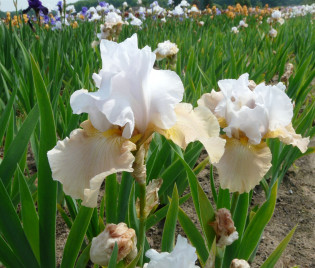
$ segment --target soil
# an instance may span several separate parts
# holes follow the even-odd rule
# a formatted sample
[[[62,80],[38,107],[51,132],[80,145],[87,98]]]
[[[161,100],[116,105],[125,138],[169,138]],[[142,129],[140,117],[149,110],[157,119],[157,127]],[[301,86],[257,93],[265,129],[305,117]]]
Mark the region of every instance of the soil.
[[[282,267],[287,268],[298,266],[302,268],[315,268],[315,179],[314,175],[315,159],[315,154],[311,154],[296,161],[295,165],[287,172],[279,189],[275,213],[265,229],[255,260],[251,265],[252,268],[256,268],[260,266],[295,225],[298,224],[295,234],[275,267],[278,268]],[[65,242],[67,238],[69,231],[59,213],[57,219],[57,263],[60,263]],[[160,249],[163,226],[163,221],[149,230],[147,234],[150,246],[158,250]],[[211,193],[209,181],[209,167],[207,166],[198,176],[201,185],[211,200]],[[193,204],[191,198],[182,207],[200,230],[200,226],[195,213]],[[263,203],[265,199],[264,193],[258,185],[255,189],[252,206]],[[178,223],[177,228],[177,234],[185,235]],[[313,140],[310,146],[315,146],[315,140]],[[202,154],[200,160],[204,158],[206,154]]]

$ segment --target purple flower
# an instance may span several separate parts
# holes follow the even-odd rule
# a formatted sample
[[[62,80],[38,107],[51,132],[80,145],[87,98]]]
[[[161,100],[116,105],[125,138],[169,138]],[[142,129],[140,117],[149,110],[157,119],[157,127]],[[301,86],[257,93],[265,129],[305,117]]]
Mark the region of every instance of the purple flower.
[[[82,9],[82,14],[85,15],[88,9],[87,7],[83,6]]]
[[[44,23],[47,24],[49,23],[49,17],[46,15],[44,15]]]
[[[221,15],[221,12],[217,7],[216,11],[216,15]]]
[[[58,9],[59,12],[62,13],[62,8],[63,6],[62,1],[58,1],[57,5]]]
[[[99,5],[102,7],[106,7],[106,4],[108,3],[104,2],[99,2]]]
[[[32,9],[36,12],[34,13],[39,13],[40,11],[45,15],[49,14],[48,13],[48,9],[41,4],[43,3],[39,0],[28,0],[29,7],[27,9],[23,10],[23,14],[27,13]]]

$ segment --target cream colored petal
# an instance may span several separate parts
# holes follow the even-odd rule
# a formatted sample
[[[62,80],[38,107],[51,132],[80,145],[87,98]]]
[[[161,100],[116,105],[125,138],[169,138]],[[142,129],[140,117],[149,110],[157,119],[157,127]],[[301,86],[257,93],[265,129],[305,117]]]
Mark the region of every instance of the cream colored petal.
[[[223,189],[228,189],[232,192],[240,192],[238,193],[248,192],[256,186],[267,172],[271,166],[271,162],[272,156],[269,148],[265,142],[258,145],[252,145],[244,141],[245,142],[231,138],[227,138],[227,142],[225,147],[225,151],[219,163],[214,165],[218,168],[220,184]]]
[[[59,181],[63,184],[63,188],[64,192],[74,198],[79,198],[83,200],[83,205],[94,208],[97,204],[97,199],[100,187],[105,177],[111,174],[122,171],[133,171],[132,166],[134,159],[131,151],[135,149],[135,144],[122,137],[118,131],[112,129],[106,132],[100,132],[93,127],[90,121],[86,121],[81,124],[82,129],[76,129],[70,135],[70,137],[58,142],[56,146],[48,152],[48,158],[52,173],[53,179]]]
[[[191,104],[181,103],[175,106],[176,119],[176,123],[171,129],[158,131],[167,138],[172,140],[176,144],[182,148],[185,149],[190,142],[199,141],[203,144],[208,153],[211,162],[216,163],[219,161],[224,152],[225,140],[219,137],[219,124],[215,116],[211,112],[208,108],[204,107],[198,107],[194,109]]]
[[[292,126],[292,123],[287,126],[282,128],[278,128],[277,130],[268,132],[265,136],[265,138],[279,138],[282,142],[286,144],[290,144],[299,148],[302,153],[304,153],[307,151],[308,145],[310,141],[309,137],[304,138],[299,134],[297,134]]]
[[[217,92],[214,90],[212,90],[211,93],[204,93],[198,101],[198,105],[206,107],[210,109],[212,113],[215,113],[215,109],[219,102],[224,99],[224,96],[221,91]]]

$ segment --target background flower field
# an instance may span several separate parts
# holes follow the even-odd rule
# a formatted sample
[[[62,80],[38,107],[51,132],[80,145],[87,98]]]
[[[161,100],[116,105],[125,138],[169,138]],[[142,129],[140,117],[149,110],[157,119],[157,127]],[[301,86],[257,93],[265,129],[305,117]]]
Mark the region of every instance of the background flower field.
[[[11,267],[57,267],[80,267],[93,266],[89,260],[90,241],[104,229],[106,223],[124,222],[137,230],[138,222],[135,202],[140,192],[129,173],[110,175],[103,184],[97,208],[86,208],[79,202],[63,193],[61,184],[52,180],[47,154],[55,145],[58,140],[63,140],[87,118],[87,114],[79,115],[73,113],[70,104],[70,97],[74,91],[82,88],[97,91],[91,76],[103,67],[99,47],[90,46],[97,38],[101,21],[79,21],[55,30],[34,23],[35,31],[27,24],[0,23],[0,199],[0,214],[5,215],[0,221],[0,261]],[[224,79],[236,79],[246,72],[257,83],[276,84],[282,80],[287,87],[286,92],[294,103],[293,128],[304,137],[313,137],[315,133],[314,121],[315,115],[314,83],[315,73],[315,27],[314,13],[285,19],[285,23],[273,25],[277,32],[276,38],[269,35],[270,27],[266,16],[261,19],[254,15],[246,16],[247,27],[238,27],[238,34],[231,31],[245,16],[238,13],[233,19],[224,14],[211,16],[207,14],[184,18],[170,17],[164,22],[159,18],[148,15],[141,27],[124,24],[117,41],[121,42],[137,32],[139,49],[147,45],[156,50],[159,43],[169,40],[179,46],[175,65],[166,60],[155,62],[155,69],[173,68],[182,80],[185,90],[183,100],[195,106],[202,95],[214,89],[218,90],[218,81]],[[314,164],[314,141],[304,153],[275,139],[267,142],[273,154],[272,167],[260,184],[249,195],[252,200],[246,221],[251,220],[263,202],[273,200],[276,204],[274,215],[265,232],[261,234],[263,250],[259,247],[257,257],[250,253],[253,267],[260,267],[276,247],[298,223],[292,242],[296,247],[289,246],[289,253],[280,260],[285,268],[300,264],[302,268],[314,266],[314,232],[308,231],[314,224],[314,183],[312,179]],[[156,133],[150,145],[147,160],[147,180],[162,178],[163,183],[159,191],[160,206],[150,214],[147,221],[148,241],[153,248],[160,249],[156,242],[162,240],[162,249],[168,249],[174,241],[162,234],[164,221],[171,236],[180,233],[192,240],[191,232],[205,232],[199,224],[193,201],[195,184],[199,198],[198,181],[215,208],[243,209],[233,203],[240,197],[220,189],[215,168],[205,158],[203,147],[199,142],[191,143],[184,152],[177,145]],[[207,260],[210,249],[191,241],[203,263]],[[179,214],[178,219],[171,223],[167,215],[173,209]],[[288,62],[293,65],[293,72],[287,75]],[[268,207],[266,218],[271,217],[274,210]],[[183,211],[173,208],[176,199]],[[227,248],[230,257],[234,256],[232,246]],[[287,226],[280,233],[281,227],[287,220]]]

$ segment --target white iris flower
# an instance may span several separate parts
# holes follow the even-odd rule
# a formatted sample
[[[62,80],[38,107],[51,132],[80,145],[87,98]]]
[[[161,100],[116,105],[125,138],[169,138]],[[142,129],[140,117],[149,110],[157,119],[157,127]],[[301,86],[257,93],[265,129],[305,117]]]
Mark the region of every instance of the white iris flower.
[[[266,138],[279,138],[282,142],[296,146],[304,153],[307,149],[309,138],[302,138],[301,135],[295,133],[291,123],[293,115],[293,105],[290,99],[284,91],[286,87],[281,83],[271,86],[263,83],[252,88],[248,79],[249,74],[242,74],[239,79],[232,79],[220,80],[218,84],[221,91],[217,92],[213,90],[211,93],[204,94],[198,102],[198,105],[209,108],[215,115],[218,119],[225,134],[224,136],[227,142],[224,154],[219,163],[215,164],[219,173],[220,183],[222,188],[227,188],[232,192],[248,192],[256,186],[267,172],[271,166],[271,160],[272,156],[270,150],[265,141]]]
[[[108,40],[102,40],[100,46],[103,65],[99,73],[92,76],[99,90],[95,92],[89,92],[83,89],[74,92],[71,97],[70,104],[75,114],[88,113],[89,119],[81,124],[82,129],[76,129],[71,133],[70,137],[58,142],[54,149],[48,152],[48,157],[54,179],[60,181],[63,185],[64,192],[74,198],[79,198],[83,200],[83,205],[95,208],[100,187],[105,177],[111,174],[122,171],[132,172],[135,158],[131,152],[137,148],[137,141],[149,138],[155,132],[162,134],[184,149],[191,142],[198,140],[205,146],[212,162],[218,162],[224,151],[225,141],[219,137],[219,124],[215,116],[205,107],[193,108],[191,104],[181,103],[184,91],[183,85],[179,77],[175,72],[167,70],[154,70],[153,66],[156,58],[150,47],[138,48],[136,34],[119,44]]]

